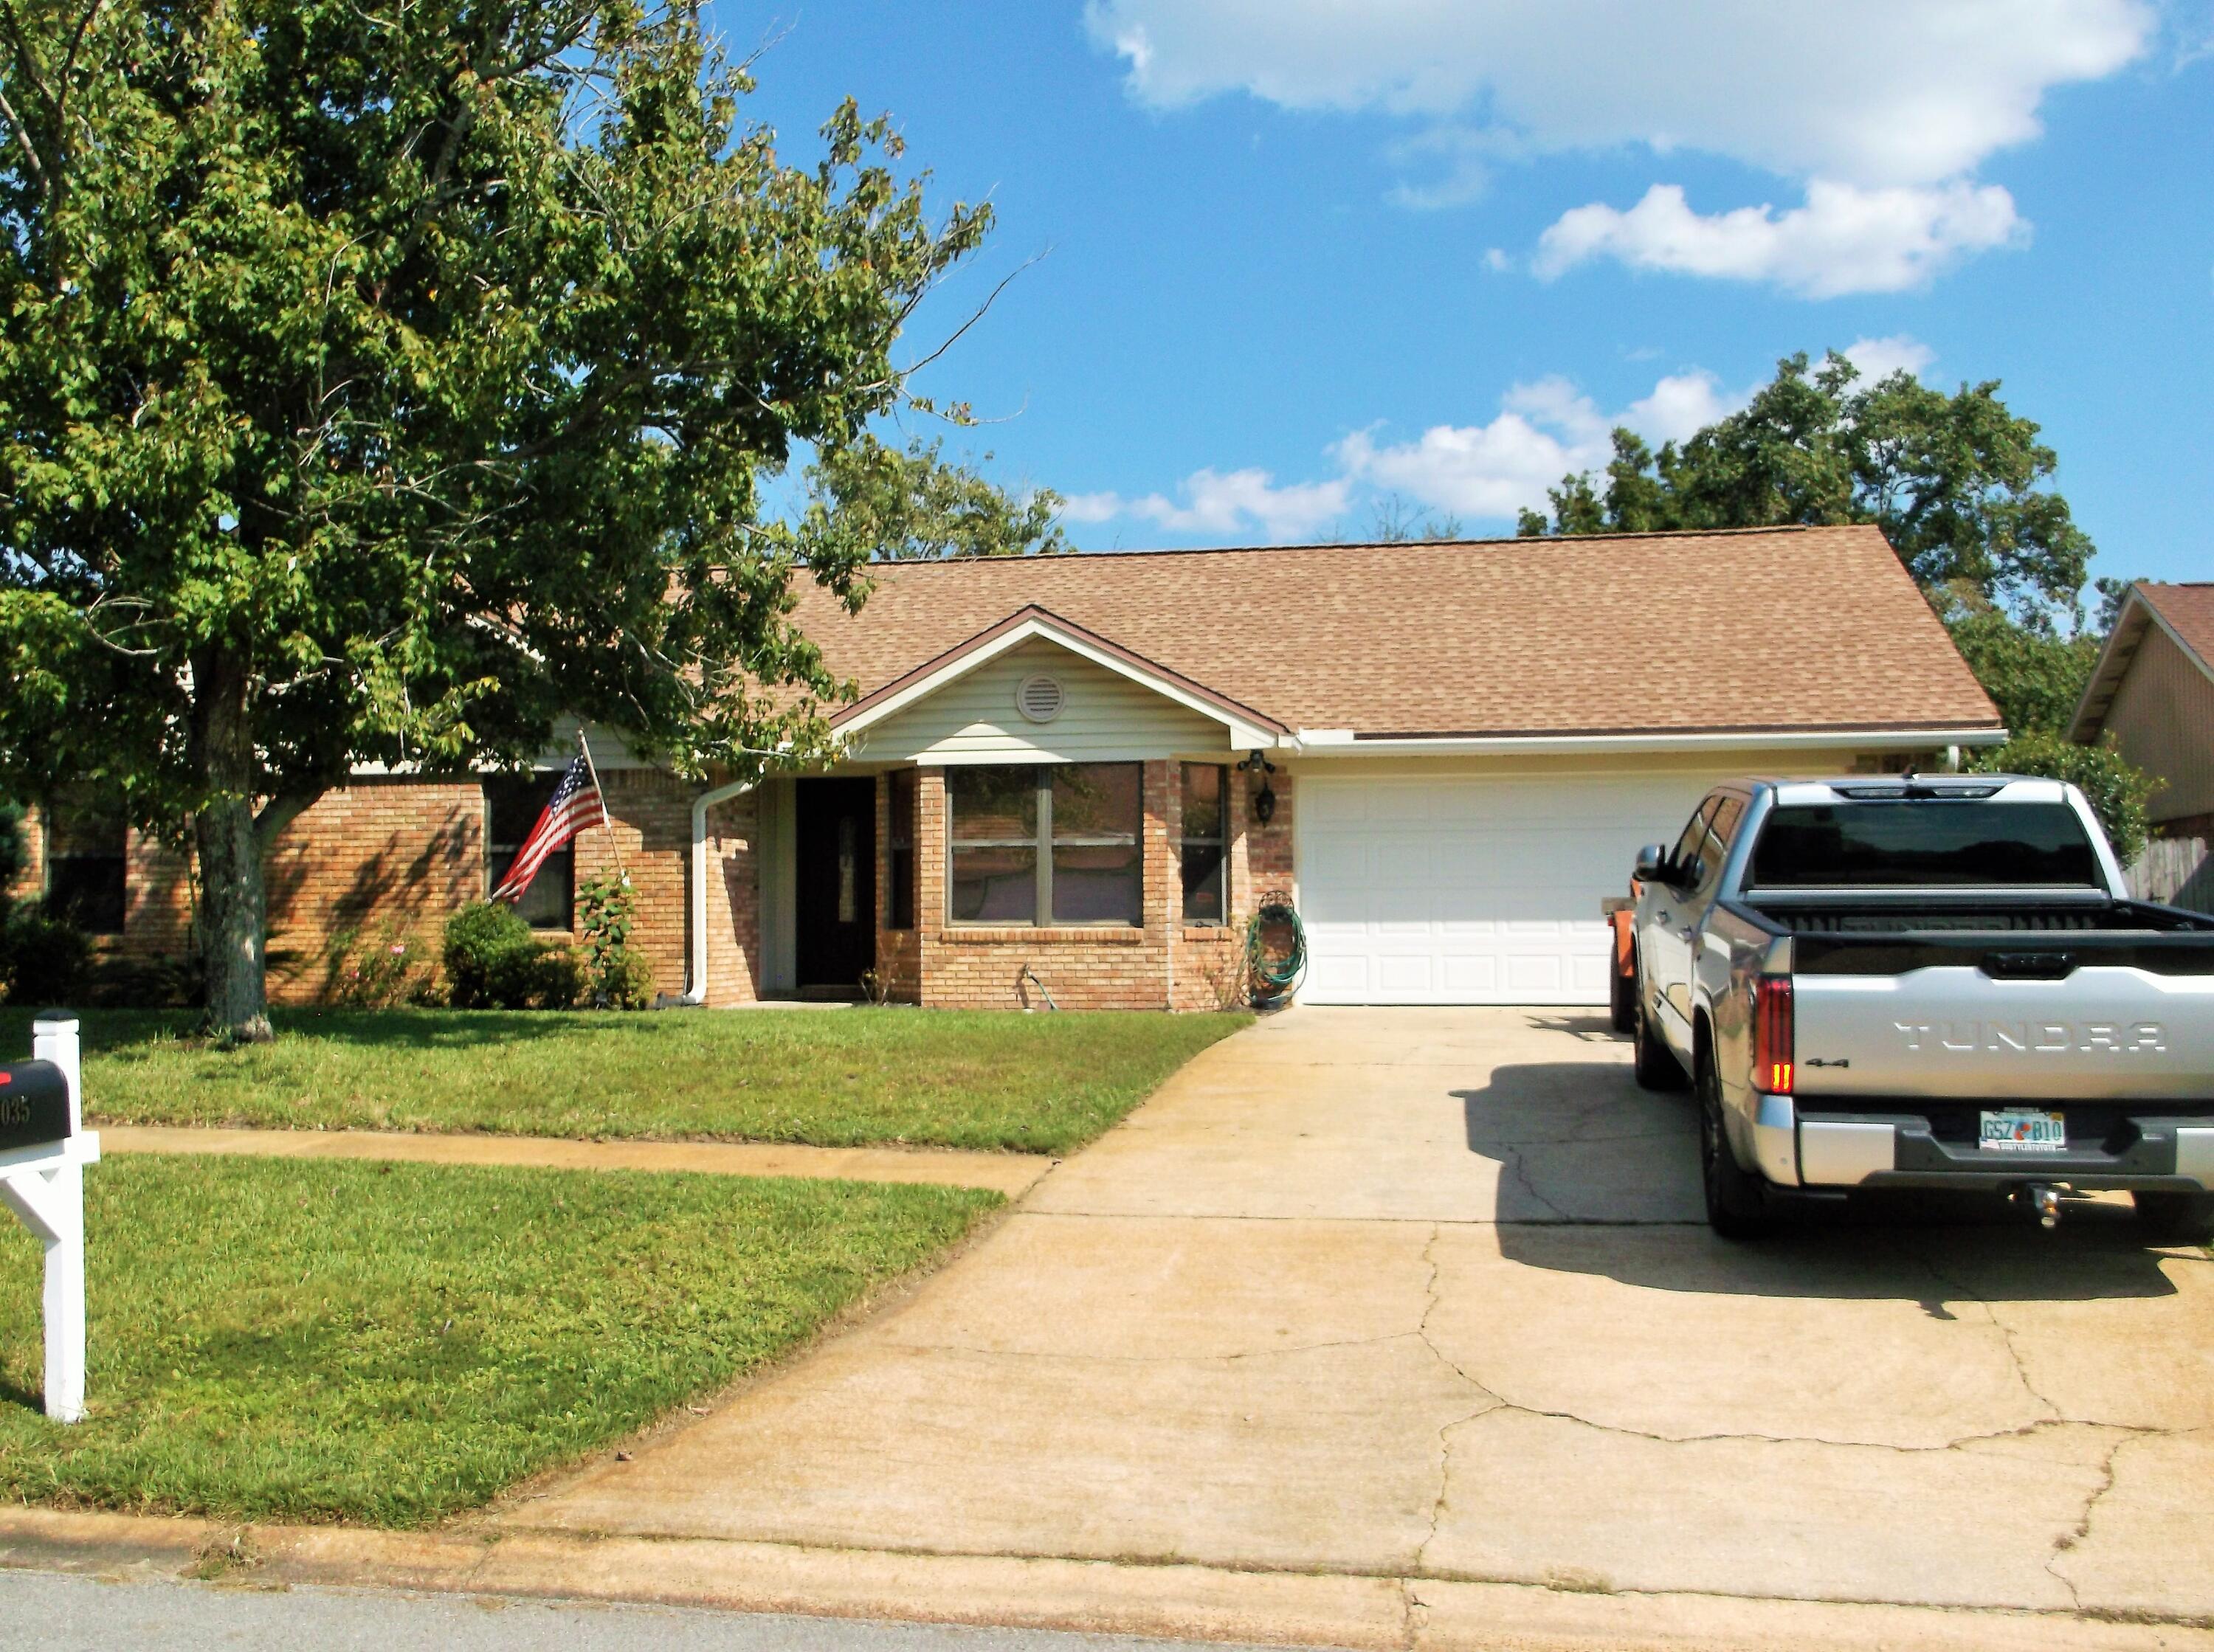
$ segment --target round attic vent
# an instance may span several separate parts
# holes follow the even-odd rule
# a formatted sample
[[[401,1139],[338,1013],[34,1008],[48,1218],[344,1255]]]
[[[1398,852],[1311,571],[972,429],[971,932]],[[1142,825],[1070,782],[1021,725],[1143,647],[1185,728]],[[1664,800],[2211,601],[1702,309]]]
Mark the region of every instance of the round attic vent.
[[[1057,679],[1045,674],[1034,674],[1024,679],[1017,688],[1016,699],[1018,709],[1027,720],[1040,724],[1050,722],[1059,716],[1065,704],[1064,690]]]

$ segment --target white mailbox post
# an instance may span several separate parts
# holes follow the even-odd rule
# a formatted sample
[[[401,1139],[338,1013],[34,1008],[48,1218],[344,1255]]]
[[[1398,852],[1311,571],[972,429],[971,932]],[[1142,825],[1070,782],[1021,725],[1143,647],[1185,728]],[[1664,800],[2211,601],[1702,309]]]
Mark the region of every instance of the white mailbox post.
[[[85,1262],[83,1168],[100,1157],[98,1136],[83,1131],[78,1021],[52,1014],[34,1021],[33,1059],[0,1067],[0,1198],[44,1243],[45,1411],[55,1420],[74,1423],[83,1415],[86,1364]]]

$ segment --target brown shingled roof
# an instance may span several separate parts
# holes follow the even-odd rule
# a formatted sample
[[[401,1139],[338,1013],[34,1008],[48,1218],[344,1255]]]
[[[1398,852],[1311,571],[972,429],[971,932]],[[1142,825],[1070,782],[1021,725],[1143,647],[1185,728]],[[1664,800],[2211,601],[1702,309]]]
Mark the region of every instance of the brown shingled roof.
[[[1878,529],[1849,527],[1691,533],[1125,553],[884,564],[872,570],[877,587],[857,617],[810,584],[795,617],[835,673],[871,695],[1033,606],[1293,729],[1352,729],[1366,736],[1997,727],[1998,716]]]

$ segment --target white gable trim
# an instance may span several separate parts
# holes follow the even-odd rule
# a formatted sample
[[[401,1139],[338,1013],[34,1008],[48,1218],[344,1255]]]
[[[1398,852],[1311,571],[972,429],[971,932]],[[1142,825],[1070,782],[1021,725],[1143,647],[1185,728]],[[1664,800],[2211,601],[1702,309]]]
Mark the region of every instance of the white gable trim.
[[[1028,642],[1043,639],[1226,727],[1232,747],[1275,747],[1284,742],[1275,732],[1243,720],[1173,679],[1143,668],[1114,652],[1101,649],[1043,617],[1033,617],[958,656],[838,725],[840,736],[854,737]]]

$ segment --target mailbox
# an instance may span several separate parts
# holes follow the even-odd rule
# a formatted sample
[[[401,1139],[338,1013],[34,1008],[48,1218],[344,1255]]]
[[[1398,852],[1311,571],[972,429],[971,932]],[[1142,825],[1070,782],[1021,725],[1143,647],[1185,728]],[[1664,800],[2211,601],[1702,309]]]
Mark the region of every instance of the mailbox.
[[[0,1152],[61,1143],[71,1135],[69,1081],[60,1068],[51,1061],[32,1060],[0,1066]]]

